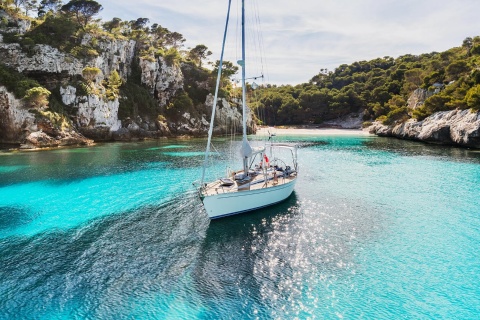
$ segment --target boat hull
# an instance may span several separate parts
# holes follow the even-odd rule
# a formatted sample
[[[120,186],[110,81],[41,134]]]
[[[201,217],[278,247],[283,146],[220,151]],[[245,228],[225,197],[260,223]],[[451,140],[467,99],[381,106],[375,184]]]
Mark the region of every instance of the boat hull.
[[[296,179],[295,179],[287,183],[272,187],[253,190],[217,194],[206,196],[202,200],[207,213],[210,219],[215,219],[263,208],[281,202],[290,196],[295,186]]]

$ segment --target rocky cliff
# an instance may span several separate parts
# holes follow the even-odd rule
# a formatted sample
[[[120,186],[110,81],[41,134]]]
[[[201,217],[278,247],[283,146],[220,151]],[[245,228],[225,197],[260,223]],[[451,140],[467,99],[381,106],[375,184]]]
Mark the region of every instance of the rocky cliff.
[[[86,33],[80,41],[81,45],[95,44],[97,54],[79,58],[45,44],[37,44],[26,48],[18,43],[5,43],[0,36],[0,63],[36,81],[59,96],[59,102],[66,111],[59,113],[47,108],[34,109],[26,106],[25,101],[17,97],[4,86],[0,86],[0,142],[21,144],[25,147],[41,147],[74,144],[89,144],[93,140],[97,141],[141,139],[184,134],[195,135],[204,135],[208,130],[211,106],[213,105],[213,96],[205,94],[204,103],[193,105],[172,117],[164,111],[169,109],[178,95],[184,92],[184,77],[180,63],[167,62],[162,56],[142,56],[136,41],[99,37]],[[124,84],[128,82],[134,68],[138,68],[139,85],[147,89],[150,96],[155,100],[153,110],[142,114],[140,102],[135,101],[135,109],[134,116],[121,116],[122,101],[128,101],[129,97],[122,95],[122,91],[117,95],[107,95],[109,77],[116,71]],[[215,132],[227,132],[226,125],[234,126],[241,131],[241,115],[234,102],[218,99],[216,120],[219,125]],[[15,27],[0,32],[7,33],[15,33],[20,36],[28,30],[29,24],[20,19]],[[86,81],[84,71],[87,67],[99,71]],[[249,126],[255,127],[250,113],[248,117]]]
[[[35,112],[26,108],[23,102],[15,98],[12,94],[8,92],[4,86],[0,86],[0,143],[6,143],[21,144],[21,147],[29,149],[37,148],[73,145],[89,145],[94,142],[78,133],[65,118],[55,116],[50,112],[43,110],[35,110]]]
[[[411,119],[405,122],[396,124],[391,126],[387,126],[376,122],[369,128],[370,132],[382,136],[394,137],[427,142],[460,146],[467,147],[480,148],[480,112],[473,112],[469,110],[453,110],[449,111],[439,112],[428,117],[422,121],[418,121]]]

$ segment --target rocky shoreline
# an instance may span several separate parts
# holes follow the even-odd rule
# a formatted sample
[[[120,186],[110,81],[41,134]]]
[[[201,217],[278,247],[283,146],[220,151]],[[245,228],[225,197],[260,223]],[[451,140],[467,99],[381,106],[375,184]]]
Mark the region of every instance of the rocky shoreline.
[[[410,119],[405,122],[395,124],[389,126],[376,122],[369,128],[369,132],[384,137],[394,137],[402,139],[412,140],[438,144],[448,145],[472,148],[480,148],[480,112],[473,112],[470,110],[463,110],[457,109],[455,110],[438,112],[426,118],[422,121],[417,121],[414,119]]]
[[[365,130],[370,133],[382,137],[391,137],[428,143],[480,149],[480,112],[473,112],[469,110],[456,110],[438,112],[420,121],[412,119],[389,126],[376,122]],[[145,125],[141,127],[133,120],[127,119],[117,131],[111,131],[108,127],[89,130],[85,128],[79,132],[73,130],[66,132],[59,132],[43,123],[40,130],[28,134],[22,143],[3,144],[4,147],[10,145],[23,150],[34,149],[53,148],[69,146],[89,146],[97,142],[125,142],[155,139],[205,137],[207,131],[189,130],[172,133],[166,123],[158,121],[150,129]],[[336,134],[334,130],[351,129],[362,129],[356,125],[352,128],[352,121],[347,121],[345,125],[340,119],[330,126],[330,130],[325,126],[312,128],[303,126],[302,127],[288,128],[289,133],[300,133],[308,128],[309,134],[329,133]],[[262,134],[260,127],[258,133]],[[355,114],[353,118],[358,118]]]

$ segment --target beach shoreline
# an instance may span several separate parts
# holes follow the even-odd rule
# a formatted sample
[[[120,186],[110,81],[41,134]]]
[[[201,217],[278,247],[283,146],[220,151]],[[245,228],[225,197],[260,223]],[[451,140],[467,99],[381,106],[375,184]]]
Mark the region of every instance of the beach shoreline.
[[[271,133],[275,133],[277,136],[292,135],[301,135],[324,136],[337,136],[341,135],[346,136],[374,136],[365,129],[349,129],[327,128],[323,128],[287,127],[281,126],[283,127],[261,127],[257,129],[256,136],[267,136]]]

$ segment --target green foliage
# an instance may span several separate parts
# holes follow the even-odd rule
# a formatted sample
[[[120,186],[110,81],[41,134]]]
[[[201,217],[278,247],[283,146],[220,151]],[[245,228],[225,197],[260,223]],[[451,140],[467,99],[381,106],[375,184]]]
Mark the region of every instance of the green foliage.
[[[425,100],[424,105],[417,109],[413,110],[413,117],[418,120],[422,120],[426,117],[436,112],[441,111],[450,110],[449,106],[452,100],[452,97],[443,93],[437,94],[432,96]]]
[[[70,53],[74,56],[78,58],[93,58],[99,56],[99,55],[98,51],[90,47],[86,46],[74,46],[70,51]]]
[[[384,117],[382,123],[388,125],[392,124],[398,121],[404,121],[408,119],[408,108],[406,107],[397,107],[392,109],[387,113],[388,114],[381,117]]]
[[[113,70],[109,76],[105,82],[104,80],[104,86],[106,89],[106,96],[108,100],[112,101],[119,97],[120,90],[119,89],[122,84],[122,80],[120,76],[116,70]]]
[[[172,47],[165,52],[164,57],[165,60],[167,64],[171,66],[175,65],[179,65],[182,59],[182,57],[178,50],[174,47]]]
[[[37,81],[28,78],[22,74],[12,69],[0,64],[0,84],[5,86],[9,91],[13,93],[15,97],[19,99],[24,97],[29,89],[36,87],[40,87],[40,85]]]
[[[177,117],[185,112],[189,111],[193,106],[193,102],[192,100],[185,91],[181,91],[180,93],[176,95],[168,105],[167,108],[167,115],[169,115],[173,117]]]
[[[82,71],[82,75],[84,79],[88,82],[93,82],[96,78],[101,72],[101,71],[99,68],[95,67],[90,67],[86,66]]]
[[[181,69],[184,76],[184,90],[192,100],[193,103],[196,107],[204,103],[206,99],[206,96],[211,92],[205,87],[214,87],[213,81],[214,79],[208,70],[201,68],[196,67],[194,63],[190,62],[181,64]]]
[[[132,118],[138,116],[139,114],[152,116],[152,118],[158,117],[159,110],[157,101],[152,96],[149,90],[141,84],[141,70],[138,64],[134,62],[132,65],[131,73],[127,81],[120,86],[119,91],[119,119],[124,119],[128,117]]]
[[[52,13],[56,12],[60,9],[62,5],[62,1],[60,0],[41,0],[39,4],[38,11],[38,16],[41,17],[48,13],[48,12],[52,12]]]
[[[36,44],[46,44],[64,51],[68,51],[75,45],[72,39],[78,30],[78,25],[66,16],[59,15],[47,14],[44,22],[25,34],[25,36],[31,39]]]
[[[74,16],[79,25],[83,28],[85,28],[95,15],[99,13],[103,8],[99,3],[93,0],[72,0],[61,7],[61,11],[67,14]]]
[[[470,67],[468,65],[467,61],[463,60],[458,60],[454,61],[445,69],[447,80],[453,80],[458,79],[461,75],[470,71]]]
[[[233,64],[232,62],[228,61],[223,61],[222,66],[222,79],[227,79],[229,78],[238,72],[239,67]],[[221,61],[217,60],[214,65],[214,67],[212,71],[212,76],[216,77],[218,73],[218,70],[220,62]]]
[[[115,29],[119,29],[121,26],[122,19],[115,17],[111,20],[103,23],[103,28],[107,31],[113,33]]]
[[[200,68],[202,65],[202,61],[208,56],[212,54],[213,53],[207,49],[209,48],[202,44],[200,44],[193,48],[189,51],[188,56],[191,60],[197,63]],[[218,71],[218,67],[217,65],[217,69]]]
[[[364,109],[364,120],[378,120],[389,124],[408,119],[410,113],[417,119],[422,119],[437,111],[468,108],[476,103],[474,92],[469,95],[472,87],[480,84],[480,72],[477,66],[480,62],[475,46],[480,46],[480,37],[466,39],[463,47],[458,47],[439,53],[435,52],[419,55],[406,55],[395,58],[387,57],[341,65],[333,71],[323,69],[306,84],[302,84],[294,87],[288,86],[260,88],[258,92],[259,102],[254,105],[257,113],[263,115],[266,124],[320,123],[347,113]],[[421,107],[414,110],[407,110],[407,100],[414,90],[419,88],[429,90],[430,97]],[[441,88],[440,92],[434,93],[436,88]],[[298,106],[291,103],[296,99]],[[441,86],[433,87],[437,82]]]
[[[94,94],[99,96],[100,92],[96,86],[95,83],[97,77],[101,72],[100,68],[95,67],[91,67],[87,66],[82,71],[82,77],[84,78],[85,82],[81,82],[80,85],[79,96],[81,91],[85,95],[91,95]]]
[[[48,102],[48,97],[50,96],[51,92],[45,88],[41,87],[33,87],[35,88],[28,89],[25,94],[24,98],[28,105],[35,108],[39,108],[47,106]]]
[[[119,109],[119,118],[124,119],[127,117],[135,117],[139,115],[145,115],[156,116],[158,112],[157,103],[150,93],[148,89],[138,84],[129,81],[120,87],[121,98],[119,100],[120,104]]]
[[[38,113],[38,117],[48,119],[53,126],[55,128],[58,130],[63,131],[72,127],[71,122],[66,115],[52,111],[39,111]]]
[[[362,128],[366,128],[370,127],[373,123],[370,121],[366,121],[362,123]]]
[[[475,111],[479,111],[480,109],[480,85],[473,86],[475,87],[470,88],[466,95],[466,103],[468,107]]]

